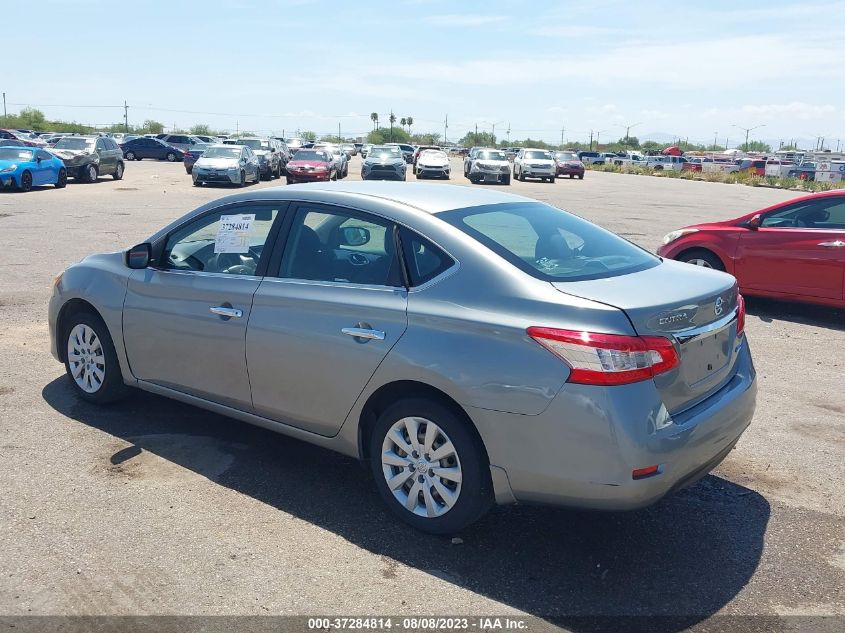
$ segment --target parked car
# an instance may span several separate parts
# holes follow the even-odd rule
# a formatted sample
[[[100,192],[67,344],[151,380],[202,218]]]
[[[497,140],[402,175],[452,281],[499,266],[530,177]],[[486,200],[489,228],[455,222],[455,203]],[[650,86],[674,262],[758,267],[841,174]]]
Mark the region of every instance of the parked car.
[[[204,143],[209,144],[218,144],[222,141],[220,138],[207,135],[201,135],[193,135],[193,137]]]
[[[9,187],[25,192],[30,191],[34,186],[53,185],[57,188],[65,188],[67,181],[67,171],[62,161],[47,150],[28,146],[1,145],[0,150],[0,190]]]
[[[114,180],[121,180],[125,171],[123,151],[113,139],[108,137],[80,136],[62,137],[52,148],[52,152],[62,160],[67,170],[67,175],[75,179],[85,182],[96,182],[99,176],[111,175]]]
[[[511,180],[511,165],[504,151],[490,148],[484,148],[476,151],[467,157],[467,178],[473,183],[498,183],[509,185]]]
[[[136,388],[189,403],[369,462],[377,490],[393,514],[417,529],[440,534],[463,530],[495,503],[543,503],[604,510],[630,510],[645,507],[704,476],[727,456],[753,418],[757,380],[744,330],[744,304],[732,276],[659,258],[590,222],[544,203],[494,190],[438,185],[349,182],[270,188],[206,203],[125,252],[93,255],[68,268],[54,282],[48,310],[51,353],[64,366],[74,397],[98,405],[118,400]],[[311,479],[324,476],[315,462]]]
[[[243,187],[250,181],[257,183],[260,181],[260,170],[259,161],[249,146],[241,145],[233,145],[215,144],[207,147],[200,158],[195,162],[192,171],[193,186],[201,186],[205,184],[233,184]]]
[[[303,140],[298,137],[289,137],[284,139],[284,141],[287,146],[292,154],[294,153],[303,146]]]
[[[303,149],[298,150],[291,158],[287,165],[287,184],[294,184],[300,182],[329,181],[338,179],[337,165],[335,157],[327,150],[317,149]]]
[[[364,143],[359,143],[355,142],[354,145],[356,149],[356,153],[360,154],[362,149],[364,145]]]
[[[418,179],[428,178],[432,177],[450,179],[450,161],[446,153],[438,149],[424,149],[415,160],[415,174]]]
[[[694,171],[699,172],[703,171],[704,164],[713,162],[713,159],[708,157],[700,157],[696,156],[694,157],[688,157],[686,162],[681,166],[681,171]]]
[[[556,164],[551,152],[543,149],[527,148],[522,148],[514,159],[513,168],[513,177],[523,182],[527,178],[536,178],[554,183],[556,179]]]
[[[439,146],[428,145],[430,146],[423,145],[415,148],[412,162],[415,168],[416,167],[418,159],[421,153],[427,150],[443,151]]]
[[[43,147],[47,145],[43,140],[31,138],[29,134],[24,133],[17,130],[0,129],[0,139],[15,140],[20,141],[24,146],[35,147]]]
[[[243,138],[235,140],[227,140],[224,144],[230,144],[245,145],[251,148],[258,159],[261,172],[261,178],[268,180],[281,177],[283,169],[282,159],[282,155],[278,141],[272,138]]]
[[[738,161],[739,166],[737,171],[747,173],[758,176],[765,176],[766,160],[764,159],[748,158],[743,158]]]
[[[570,180],[576,177],[583,180],[585,173],[585,165],[578,157],[576,153],[571,151],[558,151],[553,153],[556,167],[556,176],[569,176]]]
[[[384,145],[398,147],[401,151],[406,163],[412,163],[414,154],[414,147],[411,145],[399,143],[387,143]]]
[[[806,196],[765,208],[732,220],[693,225],[668,233],[658,251],[661,256],[730,273],[737,278],[741,291],[746,294],[809,302],[845,308],[845,191],[835,190]]]
[[[192,135],[178,134],[166,134],[159,138],[167,144],[182,150],[185,151],[189,149],[195,144],[205,142],[197,137]]]
[[[590,151],[581,151],[577,152],[578,158],[585,164],[592,164],[601,165],[605,164],[605,159],[603,155],[598,152]]]
[[[177,148],[167,144],[158,139],[146,137],[139,137],[121,145],[120,144],[125,160],[141,160],[145,158],[150,158],[172,162],[184,159],[184,152]]]
[[[367,155],[370,150],[373,146],[373,144],[371,144],[367,143],[362,146],[361,150],[361,154],[362,158],[366,158]]]
[[[192,175],[193,166],[206,149],[213,144],[208,143],[197,143],[184,153],[183,164],[188,175]]]
[[[798,178],[801,180],[810,181],[814,181],[816,168],[815,163],[811,162],[803,162],[788,171],[788,176]]]
[[[23,142],[17,139],[5,138],[0,138],[0,146],[30,147]]]
[[[333,158],[335,171],[338,179],[345,178],[348,174],[348,162],[349,160],[345,152],[342,151],[339,146],[327,143],[318,143],[313,146],[313,149],[323,150],[329,153]]]
[[[357,154],[357,150],[355,145],[346,143],[340,146],[342,150],[346,153],[348,159],[350,159]]]
[[[361,173],[361,180],[388,179],[405,181],[407,177],[407,163],[399,147],[395,145],[383,145],[372,147],[362,164]]]

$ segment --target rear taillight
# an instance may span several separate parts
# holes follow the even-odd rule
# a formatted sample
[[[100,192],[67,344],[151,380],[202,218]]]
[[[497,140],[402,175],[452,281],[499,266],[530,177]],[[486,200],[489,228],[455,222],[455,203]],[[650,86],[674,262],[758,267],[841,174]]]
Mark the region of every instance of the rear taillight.
[[[744,298],[741,294],[737,294],[737,324],[736,335],[739,336],[744,332],[746,312],[745,302]]]
[[[594,385],[619,385],[647,380],[672,369],[679,364],[679,358],[673,342],[667,338],[652,336],[630,336],[565,330],[541,327],[530,327],[527,331],[529,335],[572,368],[567,382]]]

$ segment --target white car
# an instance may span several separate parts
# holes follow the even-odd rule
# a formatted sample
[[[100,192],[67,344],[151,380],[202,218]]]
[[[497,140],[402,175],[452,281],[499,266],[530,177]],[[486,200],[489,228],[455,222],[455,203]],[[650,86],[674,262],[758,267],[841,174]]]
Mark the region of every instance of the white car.
[[[523,182],[527,178],[536,178],[554,183],[556,179],[556,164],[552,152],[543,149],[533,148],[522,148],[514,159],[513,168],[513,177]]]
[[[511,179],[510,168],[510,162],[505,151],[496,149],[480,149],[470,158],[467,168],[467,177],[474,185],[481,182],[490,183],[501,183],[509,186]]]
[[[415,174],[418,179],[434,177],[450,179],[450,162],[448,157],[445,152],[438,150],[423,150],[418,157],[415,169]]]

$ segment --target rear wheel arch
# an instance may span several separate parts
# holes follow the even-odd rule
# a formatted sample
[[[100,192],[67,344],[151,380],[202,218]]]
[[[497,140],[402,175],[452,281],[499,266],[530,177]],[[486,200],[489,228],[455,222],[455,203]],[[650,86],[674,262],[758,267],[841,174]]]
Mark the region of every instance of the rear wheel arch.
[[[358,440],[359,456],[365,460],[369,458],[369,440],[376,422],[381,414],[392,405],[402,400],[411,399],[425,399],[439,404],[449,409],[465,423],[470,432],[474,437],[488,465],[489,459],[485,445],[477,428],[464,408],[453,398],[443,391],[426,383],[410,380],[401,380],[385,384],[380,387],[370,395],[360,414],[358,429]]]

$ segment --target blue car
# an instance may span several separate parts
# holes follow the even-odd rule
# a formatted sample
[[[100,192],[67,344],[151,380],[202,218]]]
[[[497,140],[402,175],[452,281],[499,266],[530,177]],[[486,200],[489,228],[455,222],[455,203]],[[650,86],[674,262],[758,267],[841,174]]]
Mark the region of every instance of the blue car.
[[[120,145],[126,160],[141,160],[145,158],[149,158],[174,162],[178,160],[183,160],[185,152],[158,139],[143,137],[138,137]]]
[[[49,152],[39,148],[8,146],[0,146],[0,188],[13,187],[25,192],[31,190],[33,186],[54,185],[58,188],[64,188],[67,183],[67,173],[63,161]]]

